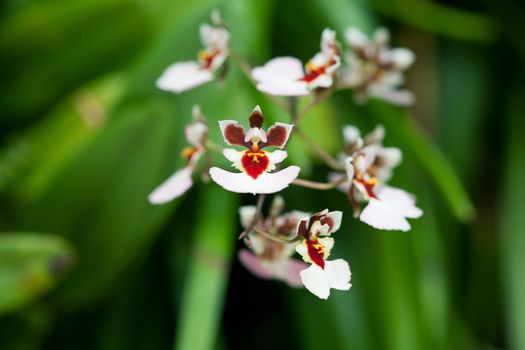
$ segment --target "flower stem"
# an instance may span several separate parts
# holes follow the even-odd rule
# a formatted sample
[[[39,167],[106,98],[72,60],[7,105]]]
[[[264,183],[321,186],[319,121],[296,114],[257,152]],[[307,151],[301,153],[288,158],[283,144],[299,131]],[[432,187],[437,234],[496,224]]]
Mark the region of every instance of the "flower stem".
[[[292,184],[308,188],[319,190],[330,190],[337,187],[337,186],[342,184],[347,180],[346,176],[342,176],[342,177],[332,182],[325,183],[312,181],[298,178],[293,181]]]
[[[251,232],[258,221],[261,215],[262,209],[266,195],[264,194],[259,194],[257,201],[256,208],[256,212],[254,216],[253,220],[249,226],[239,235],[238,240],[242,239]]]
[[[327,88],[316,94],[309,104],[305,106],[302,110],[297,113],[296,112],[293,116],[293,120],[294,124],[298,124],[301,119],[314,107],[329,97],[333,93],[334,89],[332,88]]]
[[[344,171],[345,169],[344,165],[339,162],[307,136],[299,127],[294,127],[294,130],[297,136],[299,136],[303,142],[309,146],[315,154],[329,166],[335,170],[340,170]]]
[[[270,234],[260,227],[259,226],[255,226],[252,230],[264,237],[277,242],[285,244],[289,244],[297,242],[299,242],[302,238],[297,237],[290,239],[284,239],[279,237],[275,235]]]

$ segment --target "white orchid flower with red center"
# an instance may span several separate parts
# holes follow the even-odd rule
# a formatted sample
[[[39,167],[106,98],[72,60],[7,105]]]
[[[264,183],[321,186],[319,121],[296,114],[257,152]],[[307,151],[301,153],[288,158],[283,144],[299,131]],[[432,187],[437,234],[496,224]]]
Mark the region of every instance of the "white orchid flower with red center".
[[[168,67],[157,81],[156,84],[159,89],[180,93],[208,82],[214,79],[217,71],[223,66],[229,54],[229,31],[224,27],[218,11],[213,11],[212,16],[213,26],[206,24],[200,25],[200,33],[201,39],[204,49],[199,52],[197,56],[197,61],[187,61],[174,63]]]
[[[267,62],[264,66],[252,69],[252,77],[257,83],[257,89],[268,94],[279,96],[297,96],[306,95],[316,88],[328,88],[332,86],[335,75],[340,65],[340,53],[339,46],[336,40],[336,32],[327,28],[323,31],[321,41],[321,51],[318,53],[306,64],[304,69],[301,61],[293,57],[281,57],[275,58]]]
[[[243,193],[261,194],[278,192],[287,187],[298,175],[300,170],[299,166],[290,166],[282,170],[274,172],[276,165],[284,160],[287,156],[287,152],[282,149],[286,144],[292,129],[293,125],[282,123],[276,123],[266,131],[261,128],[264,120],[260,107],[256,106],[249,118],[250,122],[250,129],[246,133],[243,127],[233,120],[225,120],[219,122],[223,137],[226,143],[233,146],[243,146],[246,150],[240,151],[230,148],[224,149],[223,153],[226,158],[232,162],[234,167],[241,173],[232,173],[216,167],[211,168],[209,172],[212,180],[228,191]],[[265,148],[274,147],[279,149],[272,152]]]
[[[370,97],[375,97],[399,105],[411,105],[414,101],[414,95],[409,91],[398,88],[404,83],[404,73],[413,63],[415,59],[413,52],[405,48],[389,49],[389,33],[385,28],[380,28],[375,31],[371,41],[358,29],[350,26],[345,33],[346,40],[351,49],[350,53],[346,57],[347,68],[343,72],[341,79],[342,84],[355,88],[357,102],[364,102]]]
[[[258,277],[264,279],[273,279],[282,281],[293,287],[303,287],[299,272],[305,269],[307,265],[300,261],[291,258],[295,251],[295,243],[283,243],[280,239],[293,237],[297,231],[297,227],[301,219],[308,218],[309,214],[297,211],[281,214],[283,206],[283,201],[281,197],[277,196],[273,201],[269,217],[265,219],[262,217],[256,218],[256,206],[242,206],[239,211],[242,227],[248,229],[253,226],[255,220],[255,224],[269,235],[268,237],[264,236],[253,231],[248,234],[249,250],[245,249],[240,250],[239,255],[239,259],[245,268]]]
[[[406,218],[419,218],[422,214],[422,210],[415,206],[415,200],[414,196],[401,189],[395,188],[385,185],[392,175],[392,169],[401,163],[402,153],[398,148],[388,147],[383,147],[384,130],[382,126],[379,126],[363,140],[360,135],[359,130],[352,126],[346,126],[344,130],[345,140],[345,164],[347,181],[339,186],[342,191],[347,193],[354,207],[354,215],[364,222],[377,229],[409,231],[411,227]],[[332,174],[331,178],[340,178],[341,174]],[[365,208],[361,209],[361,202],[367,203]]]
[[[311,264],[308,268],[300,272],[300,276],[304,286],[312,293],[322,299],[327,299],[330,294],[330,289],[347,290],[351,289],[351,272],[348,264],[344,259],[328,260],[334,244],[334,239],[329,236],[340,228],[342,217],[342,212],[338,211],[330,212],[327,209],[313,215],[308,219],[303,220],[299,223],[297,235],[304,239],[296,245],[296,250],[302,257],[305,262]]]
[[[208,132],[208,128],[202,116],[198,106],[194,106],[192,112],[194,120],[185,127],[185,133],[186,139],[191,146],[185,148],[182,152],[182,157],[187,160],[187,165],[183,168],[177,171],[159,186],[147,197],[151,204],[164,204],[180,196],[193,186],[192,176],[195,171],[198,161],[206,151],[206,141]]]

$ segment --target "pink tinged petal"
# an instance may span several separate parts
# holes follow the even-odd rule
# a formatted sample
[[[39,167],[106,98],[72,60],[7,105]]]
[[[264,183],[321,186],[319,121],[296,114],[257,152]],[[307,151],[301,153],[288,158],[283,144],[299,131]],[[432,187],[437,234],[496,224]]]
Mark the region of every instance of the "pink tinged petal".
[[[422,211],[415,206],[415,200],[413,196],[406,192],[400,189],[389,187],[383,187],[378,193],[379,200],[371,199],[368,205],[365,207],[360,216],[360,220],[378,229],[389,230],[395,230],[408,231],[411,227],[406,218],[417,218],[422,215]]]
[[[327,299],[330,294],[330,289],[347,290],[351,288],[350,280],[351,278],[351,274],[349,266],[347,262],[341,259],[337,259],[337,260],[325,262],[325,268],[323,269],[313,263],[308,269],[306,269],[300,272],[300,277],[305,287],[313,294],[322,299]]]
[[[284,273],[282,275],[282,280],[286,282],[289,286],[297,288],[304,287],[300,276],[300,272],[306,269],[308,265],[300,261],[293,259],[288,259],[283,261],[283,269]]]
[[[355,27],[349,27],[345,32],[345,37],[349,45],[354,48],[362,48],[366,47],[369,43],[368,39],[362,31]]]
[[[264,172],[255,179],[249,176],[245,173],[232,173],[216,167],[212,167],[209,172],[212,179],[215,182],[226,190],[238,193],[267,194],[278,192],[289,186],[292,181],[296,179],[299,173],[300,169],[298,166],[290,166],[282,170],[274,173]]]
[[[274,262],[264,261],[257,256],[244,249],[239,252],[238,257],[244,267],[257,277],[264,279],[277,279],[286,282],[289,286],[297,288],[302,287],[302,282],[300,276],[300,271],[304,270],[307,266],[306,264],[292,259],[286,259]]]
[[[413,105],[415,101],[415,97],[413,93],[407,90],[402,90],[384,89],[382,90],[374,91],[373,94],[375,97],[391,103],[395,105],[406,106]]]
[[[267,137],[266,146],[271,146],[281,148],[283,148],[286,144],[293,128],[293,125],[284,123],[277,122],[268,130]]]
[[[252,78],[259,82],[269,81],[273,82],[278,81],[291,81],[298,80],[304,77],[303,65],[301,61],[293,57],[279,57],[271,60],[261,67],[257,67],[252,70]]]
[[[239,208],[239,213],[241,224],[242,227],[245,228],[249,227],[252,223],[256,213],[256,207],[254,206],[243,206]]]
[[[154,190],[148,197],[149,202],[153,204],[163,204],[168,202],[180,196],[186,192],[193,185],[192,179],[193,167],[188,166],[176,172],[163,183]]]
[[[272,279],[273,275],[271,271],[264,267],[260,258],[252,253],[245,249],[239,251],[238,257],[243,266],[253,274],[258,277],[264,279]]]
[[[156,85],[159,89],[176,93],[180,93],[198,86],[215,79],[213,73],[205,69],[201,69],[199,63],[192,61],[187,62],[181,62],[173,64],[167,68],[156,82]]]
[[[192,145],[197,148],[202,148],[205,137],[208,131],[207,127],[204,123],[200,122],[197,122],[189,124],[185,127],[185,135],[188,142]]]
[[[244,146],[245,144],[245,136],[244,128],[240,125],[239,125],[237,121],[231,120],[223,120],[218,122],[224,139],[227,144],[231,145],[235,145]]]

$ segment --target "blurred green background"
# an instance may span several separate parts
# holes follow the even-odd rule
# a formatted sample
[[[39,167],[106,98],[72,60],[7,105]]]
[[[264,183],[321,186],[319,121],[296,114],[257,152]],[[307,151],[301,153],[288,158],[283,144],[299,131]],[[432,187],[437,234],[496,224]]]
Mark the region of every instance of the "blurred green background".
[[[524,6],[516,1],[320,0],[206,0],[180,1],[158,0],[4,0],[0,5],[0,287],[0,349],[182,349],[525,349],[525,165]],[[349,91],[341,91],[314,110],[304,120],[303,130],[334,154],[341,145],[340,126],[350,122],[368,131],[381,122],[387,129],[386,145],[402,147],[405,162],[396,170],[393,183],[415,193],[425,214],[408,233],[375,231],[350,217],[351,209],[344,195],[334,191],[322,193],[295,187],[283,191],[289,209],[316,211],[327,208],[346,212],[333,255],[350,261],[353,274],[351,292],[336,292],[325,302],[303,290],[292,290],[280,283],[258,280],[241,267],[236,258],[240,228],[236,207],[256,202],[254,197],[229,194],[214,184],[198,183],[190,193],[166,206],[150,206],[146,195],[184,162],[178,155],[184,146],[183,125],[190,120],[191,105],[198,102],[213,126],[218,119],[245,119],[255,104],[261,105],[268,122],[290,118],[254,89],[233,63],[223,87],[214,82],[178,96],[157,90],[153,83],[170,62],[193,59],[200,46],[197,27],[218,7],[233,35],[233,47],[255,66],[276,55],[293,55],[305,60],[318,50],[320,31],[329,26],[341,33],[351,24],[369,33],[379,24],[391,28],[394,45],[413,49],[418,57],[406,84],[418,96],[418,103],[408,111],[376,101],[356,107]],[[291,140],[289,162],[302,165],[302,176],[323,181],[328,170],[297,140]],[[216,127],[210,136],[220,142]]]

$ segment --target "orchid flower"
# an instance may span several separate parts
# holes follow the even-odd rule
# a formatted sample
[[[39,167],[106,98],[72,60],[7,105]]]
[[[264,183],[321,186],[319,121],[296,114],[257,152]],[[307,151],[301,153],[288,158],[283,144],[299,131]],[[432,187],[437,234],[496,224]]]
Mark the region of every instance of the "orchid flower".
[[[159,186],[147,197],[151,204],[164,204],[180,196],[190,189],[193,184],[192,180],[192,176],[195,171],[197,163],[200,158],[206,151],[205,143],[207,138],[208,128],[202,117],[199,106],[194,106],[192,112],[193,121],[185,127],[185,135],[187,141],[191,146],[184,149],[181,156],[187,161],[187,165],[183,168],[177,171]]]
[[[200,33],[201,39],[204,49],[197,54],[198,61],[187,61],[174,63],[168,67],[157,81],[156,84],[159,89],[180,93],[201,85],[214,79],[216,73],[225,62],[229,54],[229,40],[230,34],[223,24],[219,13],[216,9],[211,15],[213,26],[204,23],[200,27]]]
[[[356,98],[358,102],[364,102],[370,97],[376,97],[397,105],[409,105],[414,103],[414,95],[409,91],[397,88],[405,82],[403,72],[411,66],[415,59],[413,52],[405,48],[389,49],[389,33],[385,28],[380,28],[375,31],[371,42],[358,28],[350,27],[345,32],[346,40],[352,51],[346,57],[347,68],[343,73],[341,79],[342,84],[354,88],[356,92]]]
[[[334,239],[330,235],[338,230],[340,226],[342,217],[342,212],[338,211],[330,212],[326,209],[300,222],[297,231],[298,236],[304,239],[296,245],[296,250],[302,257],[305,262],[311,264],[308,268],[300,272],[301,279],[305,287],[313,294],[322,299],[327,299],[330,294],[330,289],[347,290],[351,289],[351,272],[348,264],[344,259],[327,260],[330,254],[334,244]]]
[[[251,251],[244,249],[240,250],[239,255],[239,259],[246,269],[259,278],[280,280],[292,287],[301,287],[303,286],[299,273],[307,267],[307,265],[297,260],[291,258],[295,251],[295,243],[282,243],[278,240],[274,240],[256,233],[257,232],[253,231],[248,234],[248,240]],[[241,224],[244,229],[247,229],[257,220],[255,224],[269,234],[277,238],[282,237],[288,238],[295,235],[300,220],[309,216],[307,213],[297,211],[281,214],[284,205],[282,197],[276,196],[272,204],[269,217],[265,219],[261,217],[257,219],[256,215],[256,206],[244,206],[240,208],[239,212],[241,219]]]
[[[345,139],[345,152],[343,156],[346,169],[346,175],[347,181],[339,186],[342,191],[347,193],[354,207],[354,215],[367,224],[377,229],[409,231],[411,227],[406,218],[419,218],[422,214],[422,210],[415,206],[415,198],[404,190],[384,185],[392,177],[392,170],[401,162],[402,154],[399,148],[383,147],[384,130],[382,126],[377,127],[374,131],[363,140],[358,129],[352,126],[346,126],[343,131]],[[366,206],[362,211],[360,202],[367,202]],[[341,174],[332,174],[333,178],[340,178]]]
[[[287,156],[287,152],[283,150],[267,151],[265,147],[275,147],[281,149],[285,146],[292,129],[293,125],[282,123],[276,123],[266,131],[261,128],[264,120],[260,107],[256,106],[249,117],[250,129],[246,133],[243,127],[233,120],[225,120],[218,122],[226,143],[233,146],[241,146],[247,149],[240,151],[230,148],[223,149],[223,155],[232,162],[234,167],[241,173],[232,173],[216,167],[212,167],[209,172],[212,180],[228,191],[240,193],[250,193],[254,194],[273,193],[280,191],[288,186],[297,177],[300,170],[299,166],[290,166],[282,170],[274,172],[276,165],[284,160]]]
[[[279,96],[297,96],[306,95],[316,88],[328,88],[332,86],[334,77],[340,65],[340,53],[339,46],[336,40],[336,32],[327,28],[323,31],[321,41],[321,51],[314,56],[306,65],[304,71],[301,61],[293,57],[279,57],[271,60],[261,67],[254,68],[252,71],[252,77],[257,83],[257,89],[268,94]]]

